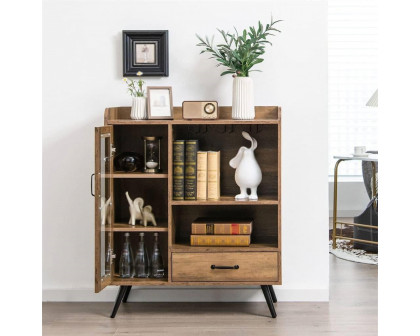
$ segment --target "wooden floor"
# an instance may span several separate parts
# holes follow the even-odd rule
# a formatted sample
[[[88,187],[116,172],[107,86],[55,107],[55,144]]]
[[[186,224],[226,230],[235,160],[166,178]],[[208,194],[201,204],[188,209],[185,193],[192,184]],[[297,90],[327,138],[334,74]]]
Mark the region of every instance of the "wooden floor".
[[[266,304],[261,302],[239,303],[130,303],[122,304],[116,318],[111,320],[108,316],[112,308],[113,303],[43,303],[43,335],[162,335],[187,336],[191,335],[232,336],[263,336],[267,335],[296,336],[323,335],[358,336],[377,335],[377,266],[354,263],[338,259],[330,254],[330,303],[282,302],[275,304],[278,316],[275,320],[271,318]]]

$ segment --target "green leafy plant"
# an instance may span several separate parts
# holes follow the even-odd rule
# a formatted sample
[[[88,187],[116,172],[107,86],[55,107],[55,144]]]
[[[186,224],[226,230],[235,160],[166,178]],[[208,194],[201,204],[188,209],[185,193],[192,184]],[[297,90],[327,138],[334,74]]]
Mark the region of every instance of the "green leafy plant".
[[[228,69],[220,74],[222,76],[228,74],[233,74],[233,76],[248,77],[250,71],[261,71],[259,70],[250,70],[256,65],[264,61],[261,57],[265,52],[266,45],[272,43],[267,40],[268,36],[275,36],[274,32],[281,32],[273,26],[282,20],[273,21],[271,18],[271,23],[264,26],[259,20],[258,27],[249,27],[249,30],[244,29],[240,35],[235,27],[235,33],[232,34],[223,30],[217,29],[223,38],[223,43],[217,45],[213,48],[213,42],[214,36],[210,42],[208,37],[203,38],[198,35],[196,35],[200,42],[196,45],[204,48],[200,54],[208,52],[213,56],[209,57],[215,59],[220,63],[216,66],[224,66]]]
[[[123,81],[127,83],[128,87],[128,91],[132,97],[144,97],[145,93],[143,87],[145,81],[141,79],[141,78],[136,81],[131,79],[123,78]],[[140,70],[138,73],[137,71],[137,76],[139,77],[143,74]]]

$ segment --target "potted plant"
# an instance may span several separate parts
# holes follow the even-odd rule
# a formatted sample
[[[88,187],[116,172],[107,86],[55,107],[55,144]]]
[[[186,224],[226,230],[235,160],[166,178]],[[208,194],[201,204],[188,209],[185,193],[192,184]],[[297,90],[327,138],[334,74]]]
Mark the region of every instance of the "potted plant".
[[[196,45],[204,48],[200,53],[210,53],[212,58],[216,59],[220,63],[216,65],[228,68],[220,74],[222,75],[231,74],[234,78],[233,85],[232,118],[246,120],[255,118],[255,112],[252,80],[248,74],[253,71],[260,71],[252,68],[263,61],[262,55],[264,54],[266,45],[272,43],[267,40],[268,36],[274,36],[274,32],[281,32],[273,26],[282,20],[273,21],[272,18],[270,24],[263,25],[259,20],[257,27],[249,27],[249,30],[244,29],[241,35],[235,28],[235,33],[231,33],[218,29],[223,39],[222,43],[213,46],[213,37],[211,42],[208,37],[203,38],[197,35],[200,42]]]
[[[146,106],[147,106],[146,101],[145,93],[143,87],[145,82],[140,77],[138,80],[134,80],[125,78],[122,79],[126,82],[128,86],[128,91],[132,97],[132,107],[130,117],[136,120],[147,119]],[[142,76],[143,73],[139,71],[137,74],[138,77]]]

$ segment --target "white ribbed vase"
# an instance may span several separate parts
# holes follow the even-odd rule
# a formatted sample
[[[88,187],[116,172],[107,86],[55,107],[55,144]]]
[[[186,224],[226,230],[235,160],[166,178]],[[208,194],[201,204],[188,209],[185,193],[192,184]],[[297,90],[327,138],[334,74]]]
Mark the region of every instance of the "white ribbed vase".
[[[255,118],[254,96],[253,87],[253,80],[249,77],[235,77],[233,81],[233,89],[232,112],[232,119],[243,120],[251,120]]]
[[[133,97],[132,100],[132,104],[131,113],[130,115],[131,119],[138,120],[147,119],[146,104],[146,97]]]

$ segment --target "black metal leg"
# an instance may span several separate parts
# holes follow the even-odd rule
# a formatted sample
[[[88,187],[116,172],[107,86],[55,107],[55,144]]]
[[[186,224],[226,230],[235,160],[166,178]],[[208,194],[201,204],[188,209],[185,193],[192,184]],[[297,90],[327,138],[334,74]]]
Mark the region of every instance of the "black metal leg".
[[[127,287],[125,293],[125,294],[122,301],[124,303],[126,303],[131,290],[132,286],[125,286]]]
[[[277,301],[277,299],[272,285],[268,285],[269,289],[272,299],[272,300],[275,304]]]
[[[274,307],[272,298],[270,292],[269,286],[267,285],[261,285],[261,288],[265,297],[265,299],[269,308],[272,318],[276,318],[277,315]]]
[[[113,318],[115,317],[118,310],[121,302],[124,297],[127,290],[128,286],[120,286],[119,290],[114,306],[113,310],[110,317]]]

